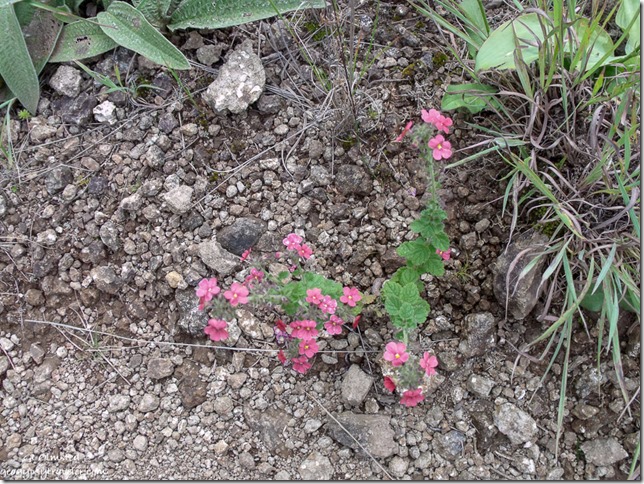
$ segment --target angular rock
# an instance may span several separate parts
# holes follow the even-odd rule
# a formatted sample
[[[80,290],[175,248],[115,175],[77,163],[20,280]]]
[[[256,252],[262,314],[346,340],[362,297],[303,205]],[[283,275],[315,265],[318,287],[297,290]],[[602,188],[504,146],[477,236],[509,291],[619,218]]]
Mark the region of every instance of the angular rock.
[[[248,249],[256,245],[262,235],[266,232],[267,224],[260,220],[253,218],[239,218],[233,222],[230,226],[225,227],[218,232],[217,236],[217,240],[225,250],[233,254],[240,256]]]
[[[174,371],[174,366],[171,360],[167,358],[153,358],[149,360],[147,370],[147,377],[155,380],[168,377],[172,375]]]
[[[467,340],[461,342],[459,349],[465,356],[470,357],[480,356],[488,352],[496,345],[495,322],[494,316],[488,312],[471,314],[465,316],[464,321],[466,329]]]
[[[182,403],[185,409],[189,410],[201,404],[206,400],[207,392],[207,383],[203,381],[199,375],[199,365],[193,361],[186,360],[175,370],[175,376],[179,381],[179,391]]]
[[[343,401],[350,405],[357,406],[363,402],[367,395],[373,383],[374,379],[365,373],[357,364],[352,365],[344,376],[341,389]]]
[[[581,448],[587,461],[598,466],[608,466],[616,463],[628,457],[628,453],[623,448],[615,438],[604,438],[582,443]]]
[[[148,438],[142,435],[137,435],[134,439],[132,443],[133,448],[139,451],[143,452],[147,449],[148,445]]]
[[[146,394],[142,397],[138,407],[138,411],[145,413],[150,412],[155,410],[159,407],[160,401],[159,397],[151,394]]]
[[[250,40],[246,40],[231,54],[219,71],[218,77],[208,88],[202,99],[218,112],[228,110],[234,114],[243,112],[260,97],[264,89],[266,78],[261,59],[254,53],[252,44]]]
[[[99,290],[113,295],[117,294],[121,287],[122,280],[116,274],[112,268],[108,266],[101,266],[91,270],[90,274],[96,286]]]
[[[298,470],[302,479],[307,481],[314,480],[331,480],[334,473],[334,468],[331,462],[328,458],[317,451],[314,451],[308,455],[306,459],[301,463]]]
[[[449,460],[452,460],[459,456],[463,451],[465,440],[465,435],[461,432],[456,430],[452,430],[444,434],[439,435],[435,440],[435,450],[443,457]]]
[[[523,234],[510,244],[504,253],[499,256],[493,268],[494,276],[493,287],[495,296],[502,307],[506,307],[506,298],[508,314],[515,319],[519,320],[525,318],[532,310],[538,301],[539,293],[538,289],[543,271],[545,261],[543,257],[521,280],[517,281],[520,274],[536,255],[544,250],[549,239],[544,234],[537,232],[528,232]],[[519,259],[515,260],[520,255]]]
[[[494,424],[494,406],[490,401],[481,399],[474,402],[470,412],[473,424],[477,431],[477,447],[482,450],[489,451],[505,441],[507,443],[507,439],[503,434],[499,433],[498,429]]]
[[[59,67],[51,78],[49,84],[55,91],[61,94],[72,98],[78,96],[80,93],[82,78],[81,74],[78,70],[70,66],[64,65]]]
[[[114,252],[117,252],[121,246],[121,242],[118,233],[118,226],[111,221],[107,221],[107,222],[103,224],[99,230],[99,235],[102,241],[108,248]]]
[[[126,395],[122,395],[113,395],[108,398],[108,412],[112,413],[125,410],[129,407],[130,401],[130,397]]]
[[[106,178],[99,176],[95,176],[90,179],[88,186],[88,193],[92,195],[100,195],[104,193],[108,186],[108,182]]]
[[[510,403],[506,403],[495,408],[494,421],[500,432],[507,436],[513,444],[518,445],[532,440],[536,435],[538,430],[536,423],[532,417],[522,410]]]
[[[2,355],[1,357],[0,355],[0,376],[3,376],[9,368],[10,366],[9,360],[6,356]]]
[[[179,311],[179,319],[177,323],[178,327],[188,334],[195,336],[203,336],[209,317],[207,312],[198,309],[198,298],[196,297],[194,289],[189,289],[185,290],[178,290],[175,294],[175,300],[177,303]]]
[[[117,123],[118,120],[115,113],[116,108],[115,104],[110,101],[105,101],[93,108],[93,112],[95,120],[100,123],[107,124],[111,126]]]
[[[277,454],[284,459],[291,454],[291,450],[287,448],[282,433],[283,429],[288,426],[291,416],[283,410],[275,407],[270,407],[266,410],[262,412],[252,409],[248,404],[244,408],[244,419],[254,432],[258,432],[260,438],[269,452]]]
[[[240,263],[240,259],[226,250],[224,250],[215,238],[200,244],[198,250],[199,255],[204,264],[213,270],[217,275],[224,276],[232,274],[239,265]]]
[[[211,66],[215,63],[219,61],[221,55],[222,49],[222,45],[216,45],[208,44],[210,45],[205,45],[197,49],[196,55],[199,62],[207,66]]]
[[[262,331],[261,332],[260,322],[253,314],[245,310],[241,309],[236,311],[237,319],[237,323],[239,327],[243,333],[251,338],[256,339],[264,339]]]
[[[467,389],[478,396],[482,397],[486,397],[489,395],[495,384],[494,380],[488,378],[483,376],[479,375],[472,374],[468,379],[467,384]]]
[[[52,103],[52,106],[56,112],[60,114],[64,122],[79,126],[88,124],[91,120],[93,112],[92,111],[97,103],[96,97],[87,93],[82,93],[76,97],[72,98],[65,97]]]
[[[383,415],[366,415],[356,414],[352,412],[344,412],[334,416],[342,426],[373,456],[377,458],[387,458],[394,454],[397,449],[397,445],[394,440],[394,431],[390,425],[390,418]],[[364,454],[361,448],[350,435],[346,432],[331,418],[327,423],[326,427],[330,436],[340,443],[353,449],[359,453]]]
[[[143,198],[141,194],[137,190],[137,192],[121,200],[120,205],[119,203],[119,208],[125,211],[134,212],[138,211],[141,207],[143,203]]]
[[[401,478],[405,475],[409,466],[409,461],[399,456],[394,456],[391,460],[388,467],[389,471],[394,477]]]
[[[182,214],[190,210],[191,206],[193,191],[194,191],[192,187],[185,185],[179,185],[166,193],[162,197],[170,210],[171,211],[176,214]]]
[[[45,179],[45,186],[49,195],[53,195],[63,190],[69,184],[73,183],[73,174],[72,169],[66,166],[61,166],[53,169],[48,173]]]
[[[372,192],[372,181],[364,169],[356,165],[343,164],[338,167],[335,177],[335,186],[339,193],[346,196],[356,195],[363,196]]]

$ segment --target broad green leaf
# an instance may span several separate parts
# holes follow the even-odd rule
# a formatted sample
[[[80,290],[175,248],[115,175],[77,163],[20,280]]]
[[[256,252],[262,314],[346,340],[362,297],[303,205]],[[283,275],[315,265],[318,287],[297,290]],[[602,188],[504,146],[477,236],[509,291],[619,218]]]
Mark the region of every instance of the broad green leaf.
[[[21,1],[22,0],[0,0],[0,8],[17,3]]]
[[[301,283],[304,285],[305,289],[311,289],[316,288],[320,289],[323,295],[328,295],[338,300],[343,294],[342,285],[336,282],[330,280],[319,274],[311,272],[306,272],[302,277]]]
[[[247,23],[271,17],[292,11],[310,8],[325,8],[327,3],[323,0],[222,0],[218,1],[206,0],[183,0],[172,15],[170,24],[168,28],[172,30],[194,28],[203,28],[212,29],[223,28]]]
[[[640,45],[640,18],[631,23],[636,16],[640,17],[640,0],[621,0],[621,4],[616,16],[615,21],[622,30],[623,31],[631,25],[628,34],[628,39],[625,48],[626,55],[630,53]]]
[[[604,300],[604,293],[602,288],[600,288],[593,293],[590,293],[585,296],[580,303],[581,307],[589,311],[595,312],[599,312],[603,306]]]
[[[19,22],[21,28],[25,27],[30,23],[33,16],[36,10],[36,7],[30,3],[25,1],[20,1],[14,4],[14,10]]]
[[[418,270],[439,277],[443,275],[445,271],[444,262],[440,255],[436,254],[434,250],[434,253],[431,253],[423,263],[418,265]]]
[[[146,19],[154,26],[158,28],[161,28],[166,26],[169,20],[168,11],[170,7],[171,0],[134,0],[133,3],[134,7],[143,14]]]
[[[491,86],[478,83],[466,83],[464,84],[452,85],[448,86],[441,102],[441,109],[445,111],[454,110],[461,108],[466,108],[473,114],[480,112],[493,103],[498,103],[492,95],[498,91]]]
[[[142,13],[136,10],[133,6],[121,1],[113,1],[107,10],[98,14],[97,18],[104,33],[120,45],[136,52],[154,62],[175,69],[189,69],[190,65],[184,55],[157,30],[146,20]]]
[[[104,33],[100,27],[96,22],[96,18],[92,18],[87,20],[82,20],[65,25],[62,30],[55,48],[49,60],[51,62],[65,62],[92,57],[103,53],[118,46],[118,44]]]
[[[40,9],[36,9],[30,23],[22,29],[29,52],[36,72],[40,73],[49,60],[50,57],[59,37],[63,25],[55,18],[52,12]]]
[[[417,240],[408,241],[401,244],[397,250],[397,253],[402,257],[406,259],[414,265],[419,266],[423,264],[430,254],[436,250],[432,245],[421,239],[415,239]]]
[[[38,77],[31,58],[13,6],[9,4],[0,8],[0,74],[7,86],[29,112],[35,115],[40,94]]]
[[[403,286],[412,283],[416,284],[420,282],[419,281],[420,276],[419,272],[412,268],[413,267],[405,266],[398,269],[394,274],[391,279],[393,281]]]

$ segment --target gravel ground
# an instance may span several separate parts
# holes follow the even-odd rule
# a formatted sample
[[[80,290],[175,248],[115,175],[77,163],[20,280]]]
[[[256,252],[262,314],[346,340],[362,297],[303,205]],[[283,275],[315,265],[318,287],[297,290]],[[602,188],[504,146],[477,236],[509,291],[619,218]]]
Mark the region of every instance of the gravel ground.
[[[499,167],[493,160],[442,175],[441,199],[448,214],[447,231],[454,245],[444,278],[424,278],[431,315],[412,343],[439,356],[436,391],[418,407],[404,408],[384,389],[377,359],[394,332],[380,310],[370,306],[357,329],[323,341],[325,350],[305,377],[280,364],[269,350],[275,348],[272,325],[277,315],[267,311],[248,316],[235,332],[234,350],[219,349],[203,335],[204,315],[196,312],[195,286],[201,278],[217,276],[225,287],[244,276],[239,256],[251,245],[255,254],[275,252],[286,234],[297,230],[315,250],[311,267],[326,276],[375,294],[401,263],[394,248],[414,236],[408,226],[426,202],[426,170],[411,148],[390,142],[421,108],[438,106],[444,88],[459,76],[458,66],[443,59],[437,30],[403,5],[380,4],[379,23],[370,5],[357,8],[361,35],[372,35],[377,49],[359,54],[365,72],[352,97],[347,95],[334,36],[302,37],[312,61],[307,64],[282,19],[208,33],[181,34],[172,40],[202,66],[182,75],[184,89],[163,69],[120,49],[89,64],[98,72],[113,74],[115,63],[137,83],[153,82],[159,89],[135,99],[121,92],[111,93],[74,66],[51,67],[37,116],[11,124],[17,164],[2,171],[0,202],[0,380],[0,474],[3,478],[64,479],[624,479],[639,437],[640,409],[637,398],[627,411],[608,358],[597,369],[594,342],[582,329],[574,335],[564,430],[558,450],[555,439],[562,359],[555,360],[550,375],[539,385],[549,360],[517,359],[517,350],[546,328],[532,316],[508,320],[495,295],[495,264],[509,240],[508,218],[501,213]],[[640,325],[624,317],[620,324],[627,390],[633,395],[640,387]],[[233,102],[225,89],[240,85],[239,70],[223,68],[228,61],[249,57],[247,91]],[[474,139],[462,116],[456,115],[452,145],[465,146]],[[326,78],[310,66],[319,65]]]

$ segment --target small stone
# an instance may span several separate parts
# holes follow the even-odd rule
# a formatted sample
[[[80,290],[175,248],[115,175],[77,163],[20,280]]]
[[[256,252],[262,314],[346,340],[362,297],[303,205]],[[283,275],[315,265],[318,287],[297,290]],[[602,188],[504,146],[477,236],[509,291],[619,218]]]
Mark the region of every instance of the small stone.
[[[496,345],[495,322],[494,316],[488,312],[471,314],[465,316],[464,321],[466,328],[467,340],[462,342],[459,348],[465,356],[469,357],[480,356],[485,354]]]
[[[176,214],[182,214],[187,212],[191,207],[193,192],[194,191],[192,187],[185,185],[179,185],[166,193],[162,197],[170,210],[171,211]]]
[[[99,235],[102,241],[108,248],[114,252],[117,252],[121,246],[121,242],[118,233],[118,228],[112,221],[108,221],[103,224],[99,230]]]
[[[238,458],[238,462],[242,467],[246,469],[251,470],[255,469],[256,465],[253,457],[249,452],[245,451],[244,451],[240,453]]]
[[[69,184],[73,183],[73,174],[72,169],[66,166],[53,168],[48,174],[45,179],[45,186],[49,195],[54,195],[64,189]]]
[[[400,478],[404,476],[408,468],[409,464],[407,460],[402,458],[399,456],[394,456],[391,460],[388,467],[390,473],[395,477]]]
[[[219,455],[222,455],[226,453],[228,449],[229,445],[223,440],[219,440],[214,446],[215,453]]]
[[[126,395],[122,395],[113,395],[108,398],[108,411],[112,413],[125,410],[129,407],[130,401],[130,397]]]
[[[462,432],[455,430],[451,430],[445,434],[441,434],[435,439],[437,452],[443,457],[450,460],[454,459],[462,454],[464,447],[465,437]]]
[[[141,399],[138,408],[139,411],[145,413],[150,412],[156,410],[159,406],[160,400],[157,396],[150,394],[145,394]]]
[[[174,366],[171,360],[167,358],[153,358],[149,360],[147,370],[147,377],[153,379],[159,379],[168,377],[172,375],[174,371]]]
[[[322,422],[316,419],[310,419],[305,422],[304,429],[304,431],[308,434],[312,433],[319,429],[322,425]]]
[[[342,384],[342,398],[344,402],[350,405],[357,406],[363,402],[367,395],[373,383],[374,379],[361,370],[359,366],[354,364],[349,369],[345,375]]]
[[[263,334],[261,330],[260,322],[253,314],[245,310],[241,309],[236,311],[238,325],[244,334],[254,339],[263,339]]]
[[[587,420],[595,416],[599,412],[599,408],[584,403],[580,403],[574,407],[572,412],[576,416],[582,420]]]
[[[118,122],[116,114],[116,107],[114,103],[110,101],[105,101],[93,108],[93,112],[95,120],[99,123],[107,124],[112,126]]]
[[[3,337],[1,338],[0,339],[0,347],[4,352],[8,352],[12,350],[13,349],[15,345],[9,338]]]
[[[148,438],[142,435],[138,435],[134,438],[133,443],[133,448],[139,451],[143,452],[147,449],[148,445]]]
[[[122,450],[118,449],[112,449],[107,452],[107,460],[118,463],[123,461],[124,459],[125,461],[125,455]]]
[[[119,205],[119,208],[125,211],[132,212],[138,212],[142,206],[143,202],[143,197],[138,191],[132,195],[122,199]]]
[[[536,423],[532,417],[522,410],[510,403],[506,403],[496,407],[494,418],[494,422],[500,432],[507,436],[513,444],[518,445],[532,440],[536,435],[538,430]]]
[[[220,60],[221,53],[222,51],[222,47],[218,45],[206,45],[197,49],[196,55],[199,62],[209,67],[211,66]]]
[[[184,279],[182,275],[175,271],[170,271],[165,277],[166,281],[171,288],[176,289],[186,289],[188,286]]]
[[[475,394],[480,397],[486,397],[489,395],[495,384],[496,383],[492,380],[483,376],[472,374],[469,378],[467,382],[467,389]]]
[[[345,412],[334,415],[338,421],[347,431],[343,430],[332,418],[327,423],[326,428],[332,438],[340,443],[353,449],[357,452],[363,454],[364,452],[359,445],[355,442],[354,438],[373,456],[377,458],[387,458],[394,454],[397,448],[397,445],[394,439],[394,431],[390,425],[390,417],[382,415],[357,414],[350,412]]]
[[[332,463],[327,457],[316,451],[314,451],[308,455],[306,459],[300,464],[299,469],[300,476],[304,480],[331,480],[334,473],[334,469]]]
[[[70,97],[76,97],[80,94],[82,78],[81,73],[76,69],[70,66],[64,65],[58,68],[48,83],[57,93]]]
[[[30,347],[30,354],[35,363],[39,365],[42,363],[45,353],[45,352],[41,347],[41,346],[36,344],[32,344]]]
[[[10,366],[9,360],[6,356],[2,355],[1,357],[0,355],[0,376],[2,376],[6,373]]]
[[[213,408],[215,412],[219,415],[226,417],[231,417],[233,408],[234,408],[234,404],[231,398],[227,396],[217,397],[213,403]]]
[[[58,238],[58,237],[54,229],[48,229],[44,231],[37,234],[36,238],[36,242],[40,245],[50,247],[54,245]]]
[[[219,275],[224,276],[232,274],[239,265],[240,263],[239,258],[227,251],[223,249],[216,239],[211,239],[211,240],[204,242],[199,245],[198,252],[203,263]]]
[[[276,481],[287,481],[291,480],[291,476],[287,471],[283,470],[281,470],[275,474],[274,479]]]
[[[603,438],[587,442],[585,442],[581,445],[581,449],[584,453],[586,461],[598,466],[609,466],[618,462],[628,457],[628,453],[623,448],[615,438]]]
[[[245,373],[237,373],[230,375],[227,380],[229,386],[233,389],[238,389],[242,387],[246,381],[248,377],[249,376]]]
[[[97,105],[96,95],[83,92],[74,98],[64,97],[52,103],[53,108],[62,118],[63,122],[79,126],[87,125],[91,122],[93,108]]]
[[[96,286],[99,290],[113,295],[117,294],[121,287],[122,282],[111,267],[107,266],[100,266],[91,270],[90,274]]]
[[[372,192],[372,181],[363,168],[356,165],[343,164],[339,166],[335,178],[335,185],[339,193],[345,196],[358,195],[366,195]]]
[[[479,221],[475,224],[475,228],[476,232],[480,233],[485,231],[490,225],[490,220],[486,218]]]
[[[240,257],[246,250],[255,246],[261,237],[267,231],[267,224],[260,219],[250,218],[238,218],[229,226],[225,227],[218,232],[217,236],[217,240],[225,250]]]
[[[8,451],[20,447],[22,443],[22,438],[20,434],[16,433],[9,435],[6,440],[6,442],[5,449]]]

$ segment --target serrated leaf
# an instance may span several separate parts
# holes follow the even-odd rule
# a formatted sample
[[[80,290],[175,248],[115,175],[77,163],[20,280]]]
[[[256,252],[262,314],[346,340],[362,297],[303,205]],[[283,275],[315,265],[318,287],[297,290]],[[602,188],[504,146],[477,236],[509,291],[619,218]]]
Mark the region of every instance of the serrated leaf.
[[[435,276],[439,277],[443,275],[445,271],[444,264],[442,257],[434,252],[427,257],[423,263],[418,265],[418,270],[424,273],[428,273]]]
[[[37,9],[34,13],[29,24],[22,28],[28,50],[36,72],[40,73],[49,60],[50,57],[59,37],[62,27],[62,23],[57,20],[52,12],[47,10]]]
[[[302,283],[306,289],[312,289],[316,288],[320,289],[323,295],[328,295],[337,300],[343,294],[342,285],[330,280],[319,274],[311,272],[305,272],[302,277]]]
[[[103,32],[120,45],[137,53],[160,65],[164,65],[173,69],[183,70],[191,68],[188,61],[182,53],[145,19],[144,15],[132,6],[122,1],[113,1],[107,11],[99,13],[97,17]]]
[[[92,18],[93,22],[86,20],[82,20],[70,23],[64,26],[61,32],[54,50],[49,60],[51,62],[66,62],[75,60],[79,60],[98,55],[108,51],[118,46],[118,44],[104,33],[100,27],[96,22],[96,18]]]
[[[409,266],[405,266],[398,269],[394,274],[391,279],[393,281],[403,286],[404,286],[410,283],[418,283],[420,275],[416,270]]]
[[[213,29],[234,26],[272,17],[292,11],[313,8],[325,8],[327,3],[323,0],[223,0],[214,2],[210,0],[183,0],[171,16],[171,23],[167,26],[171,30],[194,28],[204,28]]]
[[[431,243],[438,249],[442,251],[445,251],[449,249],[449,237],[443,232],[439,232],[434,235],[431,239]]]
[[[405,242],[398,247],[397,252],[400,256],[406,259],[414,266],[421,266],[433,252],[435,256],[436,248],[424,240],[422,239],[416,239],[414,240]]]
[[[0,7],[0,75],[12,93],[30,113],[35,114],[37,107],[40,93],[38,77],[32,61],[12,4]]]

